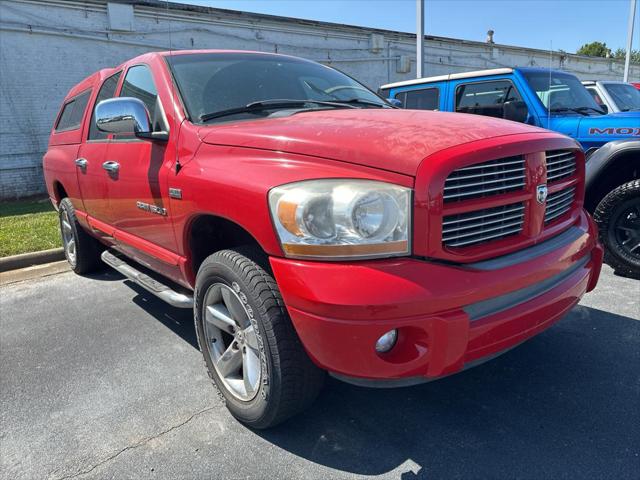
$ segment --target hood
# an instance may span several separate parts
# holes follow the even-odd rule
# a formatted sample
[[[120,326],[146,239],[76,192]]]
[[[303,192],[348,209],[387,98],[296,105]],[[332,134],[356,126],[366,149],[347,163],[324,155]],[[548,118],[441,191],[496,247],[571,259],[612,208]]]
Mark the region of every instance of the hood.
[[[606,115],[585,117],[580,119],[578,130],[578,137],[583,138],[597,139],[607,141],[619,140],[640,137],[640,112],[621,112]]]
[[[342,109],[301,112],[285,117],[219,124],[201,127],[199,134],[204,143],[271,150],[327,158],[391,171],[407,175],[415,175],[420,162],[426,157],[438,151],[454,146],[478,140],[499,136],[547,131],[515,122],[468,114],[395,109]]]
[[[606,116],[611,117],[632,118],[640,119],[640,110],[629,110],[631,111],[618,112],[612,113]]]

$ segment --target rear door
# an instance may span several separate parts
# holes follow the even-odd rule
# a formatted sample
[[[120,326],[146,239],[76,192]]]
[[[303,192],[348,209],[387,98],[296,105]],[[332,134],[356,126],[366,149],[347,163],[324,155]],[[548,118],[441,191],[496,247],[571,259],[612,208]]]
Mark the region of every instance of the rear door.
[[[44,174],[50,197],[55,201],[60,201],[65,194],[72,202],[75,208],[82,210],[82,197],[79,190],[76,169],[76,161],[82,138],[82,126],[90,96],[92,92],[90,86],[80,92],[65,100],[52,131],[48,148],[43,159]],[[58,190],[57,184],[64,189],[64,193]],[[92,83],[84,82],[87,86]]]
[[[112,98],[115,94],[121,74],[121,71],[104,80],[99,90],[93,105],[88,127],[85,129],[87,138],[80,147],[76,164],[79,187],[81,192],[85,212],[100,222],[109,222],[110,203],[108,195],[108,174],[103,167],[106,155],[109,139],[109,135],[97,129],[95,122],[95,107],[101,100]]]

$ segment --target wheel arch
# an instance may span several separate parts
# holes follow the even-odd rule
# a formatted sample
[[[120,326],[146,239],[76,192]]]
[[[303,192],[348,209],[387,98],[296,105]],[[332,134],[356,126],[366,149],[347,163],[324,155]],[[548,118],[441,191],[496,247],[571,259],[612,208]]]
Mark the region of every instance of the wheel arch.
[[[586,209],[592,213],[603,198],[614,189],[627,182],[640,178],[640,141],[630,141],[612,142],[602,147],[589,158],[586,168],[587,172],[585,202]]]
[[[52,192],[54,196],[53,198],[55,201],[55,206],[57,207],[62,199],[68,196],[67,192],[61,181],[55,179],[52,184]]]
[[[255,235],[237,222],[218,215],[207,213],[200,213],[190,219],[186,226],[184,236],[184,244],[187,250],[187,260],[188,274],[193,282],[201,264],[208,256],[218,251],[226,249],[235,249],[239,247],[250,247],[258,253],[257,258],[252,258],[264,268],[270,270],[265,250]]]

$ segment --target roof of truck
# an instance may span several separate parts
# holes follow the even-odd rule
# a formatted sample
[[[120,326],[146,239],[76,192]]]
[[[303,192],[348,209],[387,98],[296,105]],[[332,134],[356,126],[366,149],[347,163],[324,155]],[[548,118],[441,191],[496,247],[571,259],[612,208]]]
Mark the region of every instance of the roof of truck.
[[[486,76],[504,74],[508,74],[513,72],[513,68],[499,68],[495,69],[491,69],[449,74],[437,76],[421,78],[411,80],[396,82],[384,85],[380,88],[391,88],[405,86],[443,81],[481,76]]]
[[[594,85],[599,83],[602,84],[629,84],[629,82],[627,82],[616,80],[588,80],[580,82],[585,85]]]
[[[514,68],[501,68],[455,73],[443,75],[409,80],[391,83],[382,86],[379,88],[392,88],[430,83],[476,77],[509,74],[516,70],[527,72],[549,72],[549,68],[533,67],[516,67]],[[554,72],[571,75],[569,72],[564,72],[554,69]]]

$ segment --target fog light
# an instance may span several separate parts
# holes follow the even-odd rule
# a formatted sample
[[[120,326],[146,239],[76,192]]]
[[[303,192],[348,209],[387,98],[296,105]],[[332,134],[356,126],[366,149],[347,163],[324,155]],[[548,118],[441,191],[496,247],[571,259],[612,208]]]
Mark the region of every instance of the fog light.
[[[393,348],[396,342],[397,338],[397,331],[398,330],[394,329],[389,331],[384,334],[378,339],[376,343],[375,348],[378,353],[383,353],[387,352]]]

